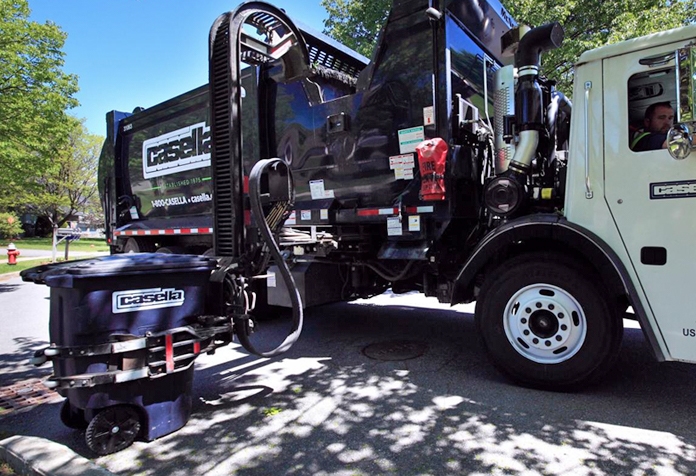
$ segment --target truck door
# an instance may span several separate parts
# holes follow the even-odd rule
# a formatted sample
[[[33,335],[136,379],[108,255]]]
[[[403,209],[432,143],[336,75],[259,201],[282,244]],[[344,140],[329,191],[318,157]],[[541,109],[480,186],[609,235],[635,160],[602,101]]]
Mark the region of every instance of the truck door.
[[[647,306],[654,315],[672,359],[696,361],[696,291],[692,279],[696,266],[696,166],[696,153],[681,161],[673,159],[665,148],[640,152],[632,151],[631,143],[644,125],[644,111],[652,103],[669,102],[672,109],[676,109],[675,66],[673,59],[665,61],[664,55],[684,45],[680,43],[651,48],[603,59],[604,101],[605,198],[639,281],[636,286],[641,286],[647,298]],[[654,59],[662,55],[661,63]]]

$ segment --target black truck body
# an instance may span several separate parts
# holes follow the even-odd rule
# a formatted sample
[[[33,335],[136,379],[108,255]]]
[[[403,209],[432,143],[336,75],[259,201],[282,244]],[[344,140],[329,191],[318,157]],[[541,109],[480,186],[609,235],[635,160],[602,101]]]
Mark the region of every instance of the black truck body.
[[[622,318],[630,305],[659,361],[692,356],[691,334],[672,314],[663,320],[672,333],[663,335],[650,307],[668,301],[663,311],[679,309],[665,289],[684,285],[663,272],[689,262],[672,259],[638,214],[645,208],[667,211],[639,196],[633,183],[653,174],[674,177],[659,150],[642,161],[616,148],[616,122],[636,118],[647,93],[660,90],[656,81],[678,80],[682,117],[696,103],[694,26],[597,49],[582,56],[576,72],[585,89],[574,96],[584,105],[570,135],[572,105],[540,71],[541,54],[561,45],[564,33],[558,22],[534,28],[516,25],[497,0],[395,0],[370,61],[320,34],[298,27],[283,11],[264,1],[249,1],[214,20],[209,37],[209,84],[145,111],[107,114],[108,135],[100,161],[99,183],[113,252],[161,251],[176,255],[144,253],[38,267],[22,273],[25,279],[51,286],[52,345],[35,353],[34,363],[53,362],[55,374],[46,383],[69,397],[60,414],[67,426],[87,427],[87,445],[102,455],[129,446],[145,423],[154,429],[175,413],[175,421],[147,434],[153,438],[181,427],[188,417],[194,359],[236,339],[250,352],[267,358],[281,354],[300,338],[304,307],[377,295],[390,288],[394,293],[416,291],[450,304],[476,301],[475,323],[493,363],[516,382],[535,387],[569,391],[603,377],[618,356],[623,333]],[[278,307],[292,308],[291,328],[282,342],[267,350],[252,338],[262,318],[282,318]],[[693,148],[690,125],[682,123],[668,133],[669,155],[683,160]],[[651,201],[692,197],[690,181],[650,183]],[[602,84],[607,60],[626,65],[628,101],[612,93],[622,89]],[[178,388],[159,394],[156,406],[144,401],[161,377]],[[627,254],[631,232],[641,234],[638,263]],[[675,204],[668,218],[688,216],[688,205]],[[615,174],[611,201],[601,174]],[[691,249],[673,241],[670,246],[688,257]],[[665,336],[682,352],[670,354]],[[604,135],[605,117],[612,128]],[[652,281],[651,302],[645,293]],[[121,421],[130,429],[123,437]]]

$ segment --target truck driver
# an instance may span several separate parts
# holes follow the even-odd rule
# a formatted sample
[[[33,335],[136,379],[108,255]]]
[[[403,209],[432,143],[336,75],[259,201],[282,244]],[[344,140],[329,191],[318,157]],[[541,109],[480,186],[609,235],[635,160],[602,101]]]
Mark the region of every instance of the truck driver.
[[[636,133],[631,143],[631,149],[636,152],[654,150],[667,147],[665,143],[667,134],[673,124],[674,116],[674,111],[669,102],[665,101],[652,104],[646,109],[644,119],[644,128]]]

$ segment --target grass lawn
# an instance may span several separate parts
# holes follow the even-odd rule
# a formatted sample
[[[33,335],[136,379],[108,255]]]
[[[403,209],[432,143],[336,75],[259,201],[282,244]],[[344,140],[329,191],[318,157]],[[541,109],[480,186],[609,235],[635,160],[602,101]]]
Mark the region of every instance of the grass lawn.
[[[109,251],[109,247],[103,239],[83,239],[71,242],[69,246],[69,254],[76,251],[87,252],[95,252]],[[52,242],[51,238],[30,238],[26,239],[18,239],[12,241],[20,252],[23,250],[52,250]],[[0,262],[0,275],[7,273],[12,273],[50,262],[50,258],[35,258],[37,259],[23,260],[18,261],[16,265],[8,265],[6,259]],[[65,242],[58,244],[56,256],[57,261],[63,261],[65,246]],[[6,240],[0,240],[0,248],[6,248],[9,242]],[[82,259],[85,257],[80,257],[72,259]],[[0,254],[0,258],[6,258]]]
[[[45,263],[50,263],[50,259],[42,258],[38,258],[36,259],[28,260],[19,262],[15,265],[9,265],[4,262],[0,263],[0,276],[7,273],[12,273],[19,272],[25,269],[31,268]],[[64,261],[61,259],[57,259],[57,261]],[[0,415],[3,413],[0,409]]]
[[[109,247],[104,239],[98,239],[86,238],[70,242],[69,251],[109,251]],[[52,250],[52,238],[27,238],[25,239],[18,239],[12,241],[20,252],[22,249],[43,250]],[[65,247],[65,240],[57,246],[58,254],[64,253]],[[6,248],[10,241],[6,240],[0,240],[0,247]]]

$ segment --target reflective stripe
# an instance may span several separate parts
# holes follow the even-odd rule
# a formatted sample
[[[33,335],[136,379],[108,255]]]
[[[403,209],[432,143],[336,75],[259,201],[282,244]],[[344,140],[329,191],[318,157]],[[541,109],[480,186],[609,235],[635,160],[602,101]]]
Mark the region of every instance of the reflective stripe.
[[[650,135],[652,133],[648,132],[641,132],[636,135],[632,141],[630,145],[630,149],[634,150],[639,141],[643,139],[645,137]]]
[[[162,235],[168,235],[179,234],[183,235],[200,234],[213,234],[213,228],[183,228],[181,229],[164,229],[142,230],[128,230],[114,231],[114,237],[125,236],[139,236]]]

